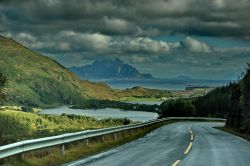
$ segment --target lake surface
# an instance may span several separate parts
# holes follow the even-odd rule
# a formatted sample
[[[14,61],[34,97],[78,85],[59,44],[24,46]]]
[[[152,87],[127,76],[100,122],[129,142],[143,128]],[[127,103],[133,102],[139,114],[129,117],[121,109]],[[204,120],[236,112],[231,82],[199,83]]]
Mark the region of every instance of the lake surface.
[[[118,109],[113,108],[99,109],[72,109],[65,106],[61,107],[60,107],[48,109],[44,109],[39,113],[43,114],[47,114],[60,115],[64,113],[69,114],[82,115],[86,116],[90,116],[98,119],[113,118],[127,118],[134,121],[142,121],[142,122],[150,120],[155,119],[159,116],[157,115],[159,114],[151,112],[135,111],[125,111]]]
[[[171,79],[166,79],[138,80],[117,80],[107,79],[97,80],[93,79],[90,81],[99,82],[104,82],[106,83],[113,88],[119,89],[123,89],[130,88],[137,86],[141,86],[147,88],[153,89],[172,90],[185,90],[186,87],[191,86],[205,86],[216,87],[226,85],[231,81],[227,80],[203,80],[189,79],[185,80]]]
[[[135,104],[141,104],[154,105],[159,105],[164,101],[121,101],[123,102]]]

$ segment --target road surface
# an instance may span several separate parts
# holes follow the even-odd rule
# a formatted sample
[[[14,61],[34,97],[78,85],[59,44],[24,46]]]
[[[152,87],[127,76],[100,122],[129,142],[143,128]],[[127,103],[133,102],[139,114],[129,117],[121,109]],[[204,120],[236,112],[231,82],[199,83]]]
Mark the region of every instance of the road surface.
[[[119,147],[100,154],[83,159],[67,164],[69,166],[178,166],[228,166],[246,166],[250,165],[250,143],[238,137],[216,129],[212,127],[219,126],[223,126],[223,123],[199,122],[180,122],[166,125],[152,132],[144,137]]]

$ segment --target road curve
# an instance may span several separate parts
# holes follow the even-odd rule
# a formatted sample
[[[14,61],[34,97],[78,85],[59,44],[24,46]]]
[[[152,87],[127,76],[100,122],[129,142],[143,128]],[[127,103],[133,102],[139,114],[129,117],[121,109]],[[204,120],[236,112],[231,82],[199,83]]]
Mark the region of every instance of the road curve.
[[[199,165],[206,166],[250,166],[250,142],[228,133],[212,128],[217,125],[214,124],[206,123],[205,124],[201,123],[196,123],[191,125],[192,130],[195,136],[193,144],[192,149],[188,155],[180,162],[180,166],[201,166]]]
[[[101,166],[105,165],[112,166],[172,166],[170,165],[193,166],[199,165],[206,166],[244,166],[249,165],[248,160],[250,156],[250,143],[235,136],[213,128],[215,126],[223,126],[223,123],[199,122],[177,122],[179,123],[168,124],[152,132],[144,137],[108,151],[94,156],[66,164],[64,165],[73,166]]]

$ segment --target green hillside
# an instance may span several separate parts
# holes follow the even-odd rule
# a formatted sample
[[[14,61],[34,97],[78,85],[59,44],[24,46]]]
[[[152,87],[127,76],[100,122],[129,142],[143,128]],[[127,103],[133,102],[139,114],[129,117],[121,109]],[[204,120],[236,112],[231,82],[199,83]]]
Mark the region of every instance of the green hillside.
[[[124,97],[138,97],[143,98],[147,97],[162,98],[166,98],[175,96],[177,92],[164,91],[139,87],[123,90],[112,89],[104,83],[95,83],[85,80],[81,80],[66,68],[51,58],[45,56],[34,52],[11,39],[0,36],[0,73],[7,77],[7,82],[5,89],[7,96],[7,103],[3,104],[22,105],[35,106],[42,107],[54,105],[74,104],[77,105],[82,103],[86,99],[101,99],[118,100]]]
[[[3,37],[0,36],[0,70],[7,78],[7,82],[6,91],[8,98],[9,104],[17,104],[39,106],[47,105],[60,104],[68,104],[77,103],[87,98],[113,98],[112,91],[114,91],[104,84],[93,83],[86,81],[82,81],[67,69],[55,61],[45,56],[36,53],[14,41],[14,40]]]

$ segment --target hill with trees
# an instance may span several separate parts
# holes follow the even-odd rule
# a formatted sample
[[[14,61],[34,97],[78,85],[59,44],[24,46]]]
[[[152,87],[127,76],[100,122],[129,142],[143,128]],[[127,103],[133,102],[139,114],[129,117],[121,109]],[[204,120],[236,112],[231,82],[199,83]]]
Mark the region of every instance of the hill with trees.
[[[47,57],[40,54],[34,52],[11,39],[0,36],[0,71],[5,75],[7,79],[6,88],[6,92],[8,96],[8,102],[11,103],[25,105],[37,106],[58,104],[70,104],[79,102],[87,98],[111,98],[115,97],[112,94],[113,90],[109,87],[104,84],[98,83],[92,83],[88,81],[81,80],[72,73],[66,68],[61,65],[57,62]]]
[[[249,63],[245,74],[243,78],[237,82],[230,84],[226,86],[216,88],[204,96],[199,97],[190,99],[182,99],[165,101],[165,102],[161,104],[160,109],[160,113],[161,117],[176,116],[194,116],[209,117],[226,118],[227,120],[226,125],[235,129],[241,132],[250,134],[250,65]]]
[[[117,100],[122,97],[130,96],[141,97],[150,96],[167,97],[172,94],[168,91],[162,91],[143,88],[135,88],[123,90],[112,89],[104,83],[98,83],[82,80],[66,68],[54,60],[48,57],[35,52],[23,46],[12,39],[0,36],[0,71],[6,80],[5,87],[5,93],[8,100],[3,103],[6,105],[25,105],[37,107],[42,107],[54,105],[60,105],[79,104],[88,99],[102,99]]]

